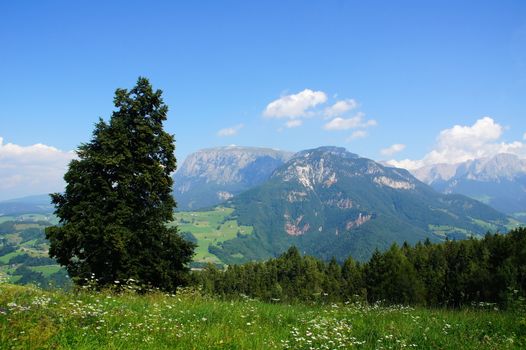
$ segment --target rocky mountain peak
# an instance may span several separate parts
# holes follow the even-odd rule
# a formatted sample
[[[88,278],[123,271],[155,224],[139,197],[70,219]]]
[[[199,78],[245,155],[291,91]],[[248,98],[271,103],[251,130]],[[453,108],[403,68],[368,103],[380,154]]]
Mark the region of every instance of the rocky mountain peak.
[[[511,214],[526,212],[526,160],[512,154],[501,153],[492,157],[475,159],[456,164],[437,164],[414,170],[413,174],[422,181],[432,186],[437,190],[444,193],[454,193],[463,194],[484,202],[503,212]]]
[[[417,178],[426,183],[431,184],[442,181],[452,181],[456,179],[466,179],[480,181],[495,181],[501,179],[512,179],[518,176],[523,176],[526,172],[526,159],[522,159],[515,155],[505,153],[501,153],[491,157],[475,159],[464,162],[453,164],[436,164],[427,166],[414,170],[413,173]]]
[[[272,160],[276,160],[282,163],[289,159],[293,153],[289,152],[271,149],[263,148],[232,146],[203,149],[189,155],[176,173],[176,177],[186,176],[199,177],[204,179],[208,182],[216,182],[220,184],[224,184],[234,182],[239,182],[243,180],[243,175],[242,170],[256,161]]]
[[[526,173],[526,160],[520,159],[517,155],[502,153],[489,158],[476,159],[462,164],[458,167],[455,176],[458,177],[465,177],[472,180],[487,181],[496,180],[504,178],[507,179],[512,179],[519,174],[523,174]]]
[[[322,158],[330,156],[334,156],[346,159],[358,158],[359,156],[346,150],[346,149],[342,147],[330,146],[322,146],[317,148],[306,150],[299,152],[294,155],[294,158],[311,158],[315,157],[318,158]]]
[[[189,155],[174,175],[174,195],[181,209],[195,209],[216,204],[228,199],[234,195],[250,188],[268,179],[274,170],[292,157],[293,153],[279,150],[264,148],[232,146],[202,149]]]
[[[293,181],[297,182],[307,189],[314,190],[317,185],[327,188],[337,183],[341,177],[367,177],[378,186],[389,187],[396,189],[408,190],[416,188],[414,178],[411,174],[404,170],[384,166],[372,160],[366,158],[362,158],[355,154],[349,152],[344,148],[326,146],[297,153],[285,166],[276,171],[273,176],[288,182]]]

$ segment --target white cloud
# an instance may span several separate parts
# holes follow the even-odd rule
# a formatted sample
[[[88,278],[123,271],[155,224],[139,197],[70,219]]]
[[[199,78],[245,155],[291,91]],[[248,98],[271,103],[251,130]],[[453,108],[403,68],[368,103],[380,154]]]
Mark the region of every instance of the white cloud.
[[[330,131],[337,130],[346,130],[356,128],[365,128],[378,125],[375,120],[364,120],[365,114],[360,112],[353,117],[349,118],[345,118],[337,117],[333,119],[329,122],[325,124],[323,128]]]
[[[358,103],[353,99],[347,99],[345,100],[337,101],[336,103],[331,106],[327,107],[324,111],[324,116],[328,118],[332,117],[336,117],[340,116],[346,112],[347,112],[354,109],[358,106]]]
[[[489,117],[483,117],[470,126],[466,126],[456,125],[449,129],[445,129],[439,133],[434,149],[419,160],[413,160],[407,159],[399,161],[391,160],[388,163],[394,166],[402,167],[411,170],[419,168],[423,166],[442,163],[451,164],[462,162],[478,158],[491,157],[500,153],[509,153],[517,155],[520,157],[526,157],[526,144],[519,141],[508,143],[500,141],[504,128]]]
[[[310,109],[327,101],[327,95],[322,91],[315,91],[308,89],[306,89],[296,94],[287,95],[275,100],[268,104],[263,114],[266,118],[297,118],[307,116]]]
[[[67,168],[69,161],[76,157],[74,152],[65,152],[53,147],[41,144],[37,144],[29,146],[22,146],[10,143],[4,144],[2,136],[0,138],[0,199],[6,199],[28,195],[62,191],[64,187],[63,176]]]
[[[290,120],[285,123],[285,127],[290,128],[295,128],[301,126],[303,123],[303,121],[299,119],[292,119],[294,120]]]
[[[244,126],[243,124],[239,124],[231,127],[220,129],[217,133],[218,136],[223,137],[233,136],[237,134]]]
[[[523,140],[526,140],[526,133],[524,133],[523,138]]]
[[[474,150],[487,143],[498,140],[502,136],[503,127],[496,123],[489,117],[485,117],[478,120],[471,126],[464,126],[456,125],[451,128],[441,131],[438,137],[438,148],[442,150],[457,149]]]
[[[401,151],[405,149],[406,145],[402,144],[394,144],[389,147],[381,150],[380,153],[383,155],[390,156]]]
[[[364,130],[356,130],[358,131],[354,131],[346,140],[348,142],[355,141],[353,140],[364,138],[368,136],[368,133]]]
[[[359,122],[358,118],[354,117],[352,118],[346,119],[339,117],[337,117],[333,119],[328,123],[324,125],[324,129],[329,130],[345,130],[358,127],[359,123]]]
[[[388,164],[394,167],[401,168],[409,170],[415,170],[425,166],[425,164],[423,160],[418,160],[404,159],[399,161],[395,160],[390,160],[386,162]]]

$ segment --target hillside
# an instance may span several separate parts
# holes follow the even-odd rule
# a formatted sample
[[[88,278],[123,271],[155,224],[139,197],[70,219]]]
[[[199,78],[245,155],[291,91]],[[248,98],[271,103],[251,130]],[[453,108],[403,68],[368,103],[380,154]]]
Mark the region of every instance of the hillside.
[[[475,200],[459,195],[446,195],[438,193],[403,169],[390,168],[348,152],[344,148],[323,147],[301,152],[275,171],[268,181],[229,200],[224,204],[235,209],[232,216],[241,225],[254,227],[253,235],[239,237],[220,243],[211,251],[225,262],[230,263],[276,256],[294,244],[304,253],[326,259],[333,257],[342,260],[350,255],[362,261],[368,259],[375,249],[385,250],[393,242],[401,243],[405,241],[412,243],[428,238],[433,241],[448,239],[461,239],[484,234],[488,231],[505,231],[509,227],[515,227],[517,223],[494,209]]]
[[[218,257],[211,252],[217,244],[244,235],[249,235],[253,233],[253,228],[249,226],[240,226],[236,220],[232,218],[233,209],[219,206],[209,211],[179,212],[175,213],[174,220],[170,225],[177,225],[180,232],[185,239],[195,242],[197,245],[191,266],[198,267],[205,265],[207,263],[222,265],[224,264]]]
[[[5,215],[17,215],[29,213],[49,213],[53,211],[53,206],[52,206],[50,197],[47,193],[42,195],[38,195],[25,197],[2,201],[0,201],[0,216]]]
[[[27,213],[16,216],[0,216],[0,278],[4,278],[13,283],[26,284],[31,283],[46,287],[51,284],[56,287],[67,286],[70,282],[64,269],[59,266],[56,262],[48,257],[49,244],[45,237],[44,228],[57,223],[57,219],[50,214]]]
[[[511,154],[499,154],[493,157],[477,159],[455,164],[438,164],[418,169],[413,172],[415,176],[438,191],[444,193],[455,193],[462,194],[481,201],[504,213],[511,214],[522,220],[526,220],[526,160]]]
[[[483,305],[478,309],[460,311],[393,306],[369,305],[358,303],[336,303],[303,305],[269,304],[241,297],[237,300],[222,300],[187,290],[181,290],[175,295],[156,293],[145,294],[79,291],[75,293],[47,292],[35,288],[16,286],[0,283],[0,349],[136,349],[139,343],[141,349],[345,349],[351,348],[370,349],[436,348],[445,349],[518,349],[526,347],[525,316],[517,312],[496,311]]]
[[[174,175],[174,196],[177,201],[179,210],[193,210],[218,204],[234,196],[267,180],[273,171],[291,157],[293,153],[271,149],[250,147],[229,146],[202,150],[188,156]]]

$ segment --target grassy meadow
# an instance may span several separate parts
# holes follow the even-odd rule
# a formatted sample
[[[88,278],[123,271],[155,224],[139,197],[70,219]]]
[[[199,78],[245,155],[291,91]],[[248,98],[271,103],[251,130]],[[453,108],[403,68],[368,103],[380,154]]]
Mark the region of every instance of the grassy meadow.
[[[282,349],[414,349],[524,349],[526,345],[526,321],[524,313],[497,310],[489,304],[462,310],[427,309],[398,306],[387,306],[356,304],[333,304],[293,305],[264,303],[246,298],[230,301],[207,297],[196,291],[182,290],[175,295],[154,292],[141,296],[132,291],[122,293],[83,291],[74,292],[46,291],[33,287],[11,285],[3,283],[0,287],[0,349]]]
[[[192,234],[197,241],[198,246],[196,248],[193,260],[196,262],[206,262],[222,264],[221,260],[215,255],[209,252],[209,247],[234,238],[238,235],[249,235],[253,233],[253,228],[248,226],[239,226],[235,219],[229,218],[234,209],[223,207],[217,207],[212,210],[207,211],[181,212],[174,213],[174,220],[173,224],[177,225],[180,233],[188,232]]]

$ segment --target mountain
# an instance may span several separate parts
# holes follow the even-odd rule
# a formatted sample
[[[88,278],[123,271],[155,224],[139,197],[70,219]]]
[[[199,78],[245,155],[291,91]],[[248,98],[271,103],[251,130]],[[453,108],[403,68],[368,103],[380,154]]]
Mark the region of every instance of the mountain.
[[[301,152],[274,171],[271,177],[260,185],[229,199],[224,205],[235,209],[232,216],[240,225],[253,226],[253,235],[240,235],[208,249],[224,262],[232,263],[275,256],[294,244],[304,253],[327,259],[334,257],[341,260],[350,255],[360,260],[367,260],[376,249],[386,249],[394,242],[405,242],[414,243],[428,238],[433,241],[483,235],[489,230],[505,231],[510,220],[507,216],[480,202],[461,195],[447,195],[439,193],[417,179],[406,170],[388,167],[346,151],[344,148],[323,147]]]
[[[511,154],[499,154],[493,157],[477,159],[455,164],[440,164],[424,167],[413,172],[416,177],[430,185],[438,191],[445,193],[456,193],[463,194],[483,202],[507,214],[514,214],[526,220],[526,160]]]
[[[54,207],[51,203],[51,198],[47,193],[42,195],[37,195],[25,197],[2,201],[0,201],[0,216],[5,215],[14,215],[32,213],[50,213],[54,211]]]
[[[290,158],[294,153],[284,151],[262,148],[231,146],[216,148],[204,149],[189,155],[174,175],[174,195],[177,201],[179,210],[193,210],[214,205],[231,198],[235,195],[255,186],[268,179],[272,172]]]

